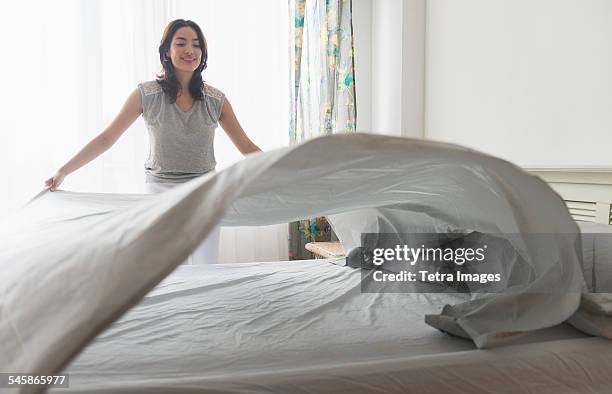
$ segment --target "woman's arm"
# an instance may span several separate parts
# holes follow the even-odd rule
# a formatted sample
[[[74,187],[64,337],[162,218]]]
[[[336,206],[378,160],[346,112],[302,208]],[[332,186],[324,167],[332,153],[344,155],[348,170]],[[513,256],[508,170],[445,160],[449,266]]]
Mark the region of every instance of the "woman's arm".
[[[223,105],[221,115],[219,119],[219,122],[223,129],[240,152],[244,155],[255,152],[261,152],[261,149],[257,145],[252,142],[242,128],[238,121],[228,100],[225,98]]]
[[[92,140],[71,159],[57,171],[55,175],[45,181],[45,185],[53,192],[62,183],[65,177],[88,163],[110,148],[136,119],[142,112],[142,101],[140,93],[137,88],[129,96],[118,114],[106,129]]]

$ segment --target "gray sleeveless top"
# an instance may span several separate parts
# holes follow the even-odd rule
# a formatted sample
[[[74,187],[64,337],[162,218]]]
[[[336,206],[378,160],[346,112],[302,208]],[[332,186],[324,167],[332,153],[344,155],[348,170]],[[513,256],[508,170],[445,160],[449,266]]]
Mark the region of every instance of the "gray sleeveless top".
[[[214,153],[214,132],[217,127],[225,95],[220,91],[204,83],[202,89],[204,96],[204,101],[195,100],[192,106],[187,112],[183,112],[176,103],[172,103],[156,81],[149,81],[138,84],[142,97],[144,120],[149,133],[149,153],[144,165],[146,176],[146,182],[175,183],[186,182],[214,169],[216,164]]]

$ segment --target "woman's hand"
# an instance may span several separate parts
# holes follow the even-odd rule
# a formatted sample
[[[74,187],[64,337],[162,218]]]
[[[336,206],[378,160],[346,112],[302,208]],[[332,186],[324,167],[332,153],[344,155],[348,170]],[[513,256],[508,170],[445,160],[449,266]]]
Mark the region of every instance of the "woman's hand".
[[[63,181],[66,175],[68,175],[63,172],[64,171],[58,170],[54,176],[50,178],[45,181],[45,186],[49,187],[50,191],[55,191]]]

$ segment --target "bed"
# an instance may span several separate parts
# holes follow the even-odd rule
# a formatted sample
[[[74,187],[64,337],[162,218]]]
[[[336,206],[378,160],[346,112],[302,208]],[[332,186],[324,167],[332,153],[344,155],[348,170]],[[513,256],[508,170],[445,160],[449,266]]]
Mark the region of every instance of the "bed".
[[[577,229],[561,199],[544,184],[508,163],[466,149],[445,144],[379,136],[359,135],[325,137],[293,148],[252,157],[228,169],[157,196],[105,195],[62,192],[40,194],[1,235],[0,266],[6,274],[1,279],[0,370],[38,373],[69,372],[71,392],[282,392],[491,392],[539,391],[548,392],[609,392],[612,349],[607,339],[590,337],[564,323],[579,307],[583,275],[576,249]],[[320,213],[367,212],[385,206],[404,219],[407,212],[426,212],[452,223],[467,222],[476,229],[505,231],[512,237],[532,231],[560,231],[552,249],[527,244],[523,252],[540,266],[533,282],[515,284],[511,292],[474,300],[455,294],[416,294],[366,293],[360,292],[361,271],[325,260],[193,267],[184,266],[172,273],[219,219],[230,225],[262,224]],[[441,316],[465,329],[469,340],[442,333],[423,321],[425,314]],[[548,279],[554,280],[558,292],[536,296]],[[597,318],[609,325],[605,301]],[[593,261],[592,273],[605,266],[606,258]],[[315,207],[311,197],[323,193],[328,197]]]
[[[359,271],[333,264],[324,259],[307,261],[218,265],[214,266],[182,266],[125,316],[100,336],[64,371],[70,375],[71,393],[188,393],[196,392],[237,393],[267,392],[274,393],[429,393],[452,392],[465,393],[540,392],[546,393],[609,392],[612,379],[612,344],[605,339],[589,337],[566,324],[539,331],[498,349],[480,351],[468,340],[447,335],[424,324],[422,314],[434,313],[458,294],[361,294]]]
[[[136,307],[95,340],[65,371],[70,374],[72,393],[124,392],[129,393],[180,393],[203,392],[234,393],[266,392],[335,393],[436,393],[443,392],[474,393],[533,392],[552,393],[605,393],[612,390],[612,344],[606,339],[591,337],[565,323],[521,337],[498,349],[478,350],[472,342],[436,330],[424,323],[422,316],[439,311],[445,305],[468,297],[460,294],[369,294],[360,292],[360,271],[335,264],[343,258],[300,261],[200,266],[181,266],[158,286]],[[533,170],[562,195],[586,239],[593,234],[612,234],[609,197],[612,183],[587,171],[551,169]],[[590,256],[584,264],[612,265],[608,251],[596,261]]]

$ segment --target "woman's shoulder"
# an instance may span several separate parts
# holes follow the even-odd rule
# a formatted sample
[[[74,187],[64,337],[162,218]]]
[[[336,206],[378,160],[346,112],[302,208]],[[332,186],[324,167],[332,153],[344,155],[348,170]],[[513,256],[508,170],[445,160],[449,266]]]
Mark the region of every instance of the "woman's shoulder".
[[[138,86],[139,88],[145,96],[157,94],[162,92],[162,89],[160,84],[155,80],[150,80],[152,81],[147,81],[139,83]]]
[[[222,100],[224,96],[224,93],[218,89],[212,86],[207,83],[202,83],[202,91],[204,95],[212,98],[218,100]]]

